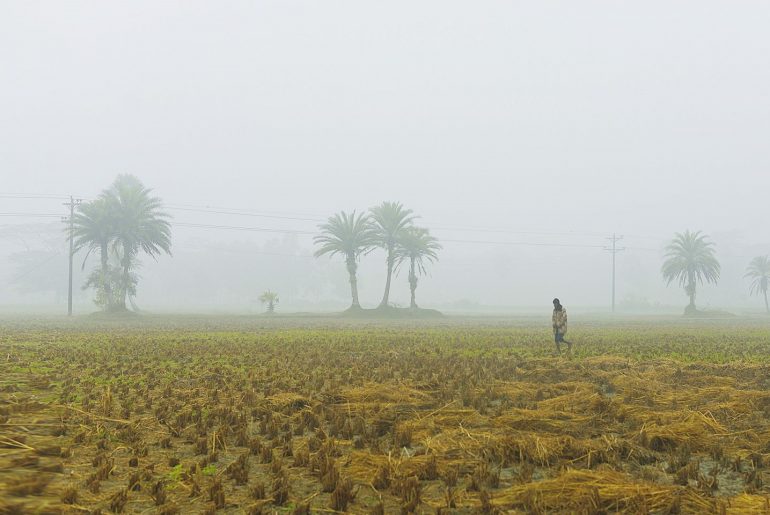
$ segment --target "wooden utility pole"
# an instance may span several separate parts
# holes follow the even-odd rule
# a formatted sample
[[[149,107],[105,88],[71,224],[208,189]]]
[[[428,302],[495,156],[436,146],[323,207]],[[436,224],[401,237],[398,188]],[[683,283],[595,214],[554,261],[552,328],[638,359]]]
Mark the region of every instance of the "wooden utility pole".
[[[73,294],[73,269],[74,247],[74,210],[75,206],[80,204],[81,200],[77,198],[77,200],[70,196],[70,201],[63,204],[71,209],[70,210],[69,217],[65,217],[64,221],[68,222],[69,226],[68,232],[69,240],[69,265],[68,288],[68,316],[72,316]]]
[[[613,314],[615,312],[616,298],[616,254],[626,249],[624,248],[617,247],[617,242],[623,239],[623,236],[617,236],[613,233],[612,237],[608,238],[612,245],[603,249],[612,253],[612,295],[611,308]]]

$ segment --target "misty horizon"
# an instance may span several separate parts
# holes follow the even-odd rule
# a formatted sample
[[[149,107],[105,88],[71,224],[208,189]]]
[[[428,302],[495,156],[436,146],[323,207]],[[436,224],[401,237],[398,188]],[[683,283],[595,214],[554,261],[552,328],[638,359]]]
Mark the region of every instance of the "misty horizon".
[[[134,174],[163,201],[172,219],[172,256],[142,257],[137,303],[145,309],[262,311],[256,299],[267,288],[281,293],[279,311],[336,310],[349,304],[347,277],[341,258],[311,258],[317,225],[339,210],[362,212],[383,201],[398,201],[414,211],[445,247],[419,284],[419,304],[462,309],[548,306],[555,295],[579,309],[610,309],[611,255],[603,249],[613,234],[623,235],[617,260],[617,296],[619,311],[680,310],[687,302],[681,287],[665,284],[660,272],[665,246],[677,231],[702,230],[714,243],[723,270],[718,284],[698,288],[698,301],[704,308],[757,312],[764,307],[743,276],[752,257],[770,254],[770,241],[759,218],[769,189],[770,73],[768,66],[770,7],[708,2],[698,5],[581,3],[468,5],[460,2],[295,4],[234,2],[229,4],[136,2],[121,6],[77,2],[65,3],[6,3],[0,16],[1,67],[11,79],[0,84],[0,174],[0,305],[47,309],[66,305],[66,251],[63,196],[92,200],[121,173]],[[384,287],[384,254],[377,250],[361,259],[360,275],[361,303],[374,308]],[[79,314],[96,310],[81,282],[98,261],[91,257],[82,273],[83,254],[76,256],[75,299]],[[393,302],[408,306],[409,290],[404,272],[393,279]]]

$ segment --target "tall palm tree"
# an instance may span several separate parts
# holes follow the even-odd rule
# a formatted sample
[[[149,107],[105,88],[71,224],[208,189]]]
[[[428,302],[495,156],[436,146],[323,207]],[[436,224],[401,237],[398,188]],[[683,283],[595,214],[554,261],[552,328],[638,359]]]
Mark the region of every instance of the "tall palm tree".
[[[116,223],[109,196],[102,195],[93,201],[81,204],[73,217],[73,228],[74,248],[76,252],[82,249],[88,250],[81,267],[85,268],[86,261],[92,252],[99,251],[101,270],[92,276],[88,284],[95,286],[99,292],[97,296],[106,310],[113,309],[114,301],[109,261],[109,248],[114,239]]]
[[[320,245],[314,256],[319,257],[327,254],[331,256],[340,254],[344,257],[349,277],[352,300],[351,309],[360,309],[356,272],[357,274],[358,261],[361,255],[371,250],[375,245],[372,228],[368,216],[363,213],[356,215],[355,211],[349,214],[342,211],[330,217],[327,222],[319,225],[322,233],[314,238],[315,245]]]
[[[666,259],[662,267],[662,274],[668,285],[675,280],[684,288],[690,300],[686,313],[692,313],[696,311],[695,302],[697,283],[717,283],[720,273],[720,266],[715,256],[713,243],[709,241],[707,235],[702,235],[700,231],[692,232],[688,230],[683,233],[676,233],[675,237],[666,248]]]
[[[751,294],[763,294],[767,313],[770,313],[770,306],[768,303],[768,288],[770,284],[770,255],[756,256],[750,263],[744,277],[752,279],[750,287]]]
[[[118,307],[122,309],[126,308],[126,297],[132,293],[136,284],[134,271],[138,265],[137,258],[140,250],[157,259],[162,253],[171,254],[171,228],[168,220],[169,215],[163,211],[162,201],[157,197],[151,196],[151,190],[147,188],[133,175],[123,174],[118,177],[111,187],[105,194],[115,206],[115,217],[116,221],[114,247],[120,257],[123,279],[118,298]]]
[[[442,248],[437,239],[430,234],[428,229],[415,227],[408,227],[399,238],[396,250],[397,267],[401,265],[404,261],[409,261],[409,269],[408,278],[411,294],[410,307],[413,309],[417,308],[415,297],[415,292],[418,282],[418,275],[426,275],[426,263],[432,263],[438,260],[437,252]]]
[[[392,275],[396,260],[396,249],[399,240],[410,226],[415,218],[412,211],[403,207],[401,203],[395,202],[385,202],[370,209],[373,224],[373,228],[377,246],[383,248],[386,252],[387,276],[384,294],[379,307],[384,308],[388,306]]]
[[[266,290],[259,298],[259,301],[264,304],[267,304],[267,314],[274,314],[275,310],[275,306],[279,301],[279,297],[277,293],[270,290]]]

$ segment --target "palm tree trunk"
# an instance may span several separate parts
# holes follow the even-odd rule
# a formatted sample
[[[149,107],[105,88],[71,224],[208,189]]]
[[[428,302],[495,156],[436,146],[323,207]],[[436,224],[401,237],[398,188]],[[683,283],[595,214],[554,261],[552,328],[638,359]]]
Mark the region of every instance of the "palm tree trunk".
[[[123,252],[124,254],[121,261],[122,262],[123,274],[122,282],[120,289],[117,307],[123,310],[126,310],[126,300],[128,293],[130,278],[131,255],[124,246]]]
[[[415,310],[417,307],[415,299],[415,293],[417,285],[417,279],[415,271],[415,259],[411,257],[409,276],[410,290],[411,294],[410,307]]]
[[[346,260],[347,268],[349,275],[349,281],[350,283],[352,300],[351,309],[360,309],[360,305],[357,284],[357,276],[356,278],[357,265],[354,256],[348,256]]]
[[[123,283],[121,287],[120,296],[118,303],[118,307],[122,309],[126,309],[126,301],[128,294],[129,266],[128,264],[123,264]]]
[[[765,304],[766,308],[766,313],[770,314],[770,306],[768,303],[768,296],[767,289],[764,289],[763,291]]]
[[[386,284],[384,294],[381,302],[379,307],[387,307],[389,303],[389,293],[391,285],[393,268],[394,268],[394,262],[393,249],[390,245],[388,249],[387,266],[387,273]]]
[[[112,309],[113,305],[112,285],[111,284],[109,275],[108,248],[106,243],[100,245],[101,273],[102,288],[104,293],[106,303],[105,308],[108,311]]]
[[[695,302],[696,292],[696,288],[695,279],[691,271],[688,275],[688,285],[687,290],[689,297],[689,303],[688,310],[694,312],[696,311]]]

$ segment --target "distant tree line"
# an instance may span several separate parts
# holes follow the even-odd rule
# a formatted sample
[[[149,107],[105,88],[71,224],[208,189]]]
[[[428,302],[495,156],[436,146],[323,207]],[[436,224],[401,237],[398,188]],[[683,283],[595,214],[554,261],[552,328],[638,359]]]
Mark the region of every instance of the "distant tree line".
[[[389,305],[392,276],[402,265],[408,265],[408,281],[411,293],[410,308],[417,309],[417,304],[415,299],[418,277],[426,274],[428,264],[438,260],[438,252],[442,247],[426,228],[415,226],[413,221],[417,218],[413,211],[396,202],[384,202],[379,205],[371,208],[368,213],[339,212],[330,217],[327,221],[319,226],[322,233],[313,239],[319,247],[315,253],[316,257],[327,255],[339,255],[344,258],[349,278],[352,301],[350,310],[361,310],[358,289],[357,271],[360,258],[378,247],[386,252],[386,279],[384,293],[378,309],[389,309]]]
[[[118,176],[111,186],[101,192],[98,197],[79,206],[73,218],[73,237],[75,251],[86,250],[82,268],[93,253],[99,256],[99,266],[90,273],[83,287],[95,289],[95,303],[107,311],[127,310],[127,303],[133,304],[139,279],[140,255],[144,253],[154,258],[171,253],[171,226],[161,200],[135,176],[125,174]],[[441,245],[428,229],[415,225],[416,215],[399,202],[384,202],[365,213],[339,211],[319,226],[320,234],[313,239],[317,247],[315,257],[340,255],[344,260],[349,277],[352,310],[360,310],[357,270],[361,258],[378,248],[385,250],[386,279],[384,291],[378,309],[389,309],[392,276],[405,266],[410,290],[410,308],[417,309],[416,291],[420,277],[426,275],[428,265],[437,261]],[[697,313],[696,298],[698,285],[718,283],[721,268],[716,256],[714,243],[703,233],[688,231],[676,234],[667,247],[661,271],[666,284],[678,283],[690,299],[685,313]],[[765,309],[769,314],[768,291],[770,284],[770,255],[761,255],[751,260],[744,275],[750,282],[750,294],[764,297]],[[258,299],[267,305],[268,313],[274,312],[279,295],[268,290]]]
[[[101,264],[89,275],[84,288],[93,288],[96,292],[95,303],[107,311],[125,311],[135,295],[139,278],[138,269],[140,265],[139,256],[142,252],[155,258],[164,253],[171,254],[171,229],[168,214],[163,211],[162,202],[133,175],[119,175],[110,187],[102,191],[96,199],[81,204],[73,218],[73,233],[75,250],[86,250],[86,255],[83,262],[83,269],[92,252],[98,254]]]

